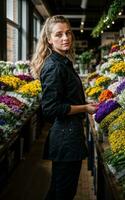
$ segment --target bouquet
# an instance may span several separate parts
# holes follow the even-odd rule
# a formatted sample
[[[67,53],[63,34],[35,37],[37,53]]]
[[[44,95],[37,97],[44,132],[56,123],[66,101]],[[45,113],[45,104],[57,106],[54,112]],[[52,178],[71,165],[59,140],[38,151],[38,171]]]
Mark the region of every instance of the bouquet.
[[[3,75],[12,75],[13,73],[14,66],[12,62],[8,61],[7,62],[3,61],[0,61],[0,73],[1,77]]]
[[[109,142],[111,146],[112,152],[115,153],[119,153],[124,152],[125,154],[125,130],[117,130],[113,132],[112,131],[112,135],[111,133],[108,137]]]
[[[98,109],[95,115],[95,120],[98,124],[99,123],[110,113],[117,108],[121,106],[116,102],[118,101],[112,100],[108,100],[100,104]]]
[[[125,128],[125,119],[124,121],[125,117],[125,112],[123,113],[115,120],[109,125],[109,133],[110,135],[113,131],[118,130],[124,130]]]
[[[102,86],[107,87],[111,80],[110,78],[105,76],[100,76],[102,77],[97,78],[95,82],[95,85],[98,86]]]
[[[31,75],[21,74],[16,76],[17,77],[21,80],[24,81],[29,82],[34,80],[32,76]]]
[[[110,72],[113,73],[117,74],[119,76],[124,76],[125,74],[125,62],[123,61],[121,61],[115,64],[110,68]]]
[[[24,95],[25,96],[29,97],[33,97],[38,96],[38,94],[41,92],[42,88],[41,90],[41,85],[39,80],[35,80],[33,81],[32,81],[20,87],[17,91],[17,93],[20,93]]]
[[[93,73],[88,74],[87,80],[90,81],[93,79],[97,78],[99,75],[97,72],[93,72]]]
[[[122,93],[117,96],[117,100],[119,104],[123,107],[124,110],[125,108],[125,90],[123,90]]]
[[[102,74],[103,72],[103,74],[109,71],[109,70],[112,65],[110,62],[106,62],[101,65],[101,69],[100,70]]]
[[[116,91],[116,90],[120,83],[118,82],[120,81],[117,81],[109,85],[107,89],[110,90],[114,95]]]
[[[95,86],[87,88],[87,90],[85,92],[87,96],[92,98],[96,100],[98,99],[98,97],[102,91],[104,89],[100,86]]]
[[[116,89],[116,93],[119,94],[125,89],[125,80],[119,84]]]
[[[9,90],[10,89],[16,89],[21,85],[25,83],[26,82],[22,81],[18,78],[12,75],[4,75],[0,77],[0,84],[3,85],[5,86],[3,87],[7,87],[5,88]]]
[[[25,104],[21,102],[14,97],[9,96],[5,95],[1,95],[3,96],[0,96],[0,103],[4,103],[5,104],[10,108],[11,108],[14,113],[15,111],[15,114],[19,114],[22,113],[23,110],[25,106]]]
[[[29,61],[24,61],[20,60],[16,62],[15,63],[15,68],[13,72],[15,75],[24,74],[30,74]]]
[[[110,53],[117,52],[120,48],[118,44],[113,44],[115,45],[112,45],[110,52]]]
[[[18,93],[14,91],[9,92],[11,91],[8,91],[7,90],[6,95],[13,97],[14,97],[18,100],[23,103],[28,107],[32,106],[31,105],[31,99],[25,97],[21,94]]]
[[[114,96],[112,92],[110,90],[106,89],[105,90],[100,93],[102,94],[100,94],[98,99],[100,103],[109,99],[113,97]]]
[[[108,132],[109,125],[117,118],[120,116],[118,115],[120,115],[124,112],[123,108],[119,107],[113,111],[109,114],[101,121],[99,125],[99,129],[104,130],[107,132]]]

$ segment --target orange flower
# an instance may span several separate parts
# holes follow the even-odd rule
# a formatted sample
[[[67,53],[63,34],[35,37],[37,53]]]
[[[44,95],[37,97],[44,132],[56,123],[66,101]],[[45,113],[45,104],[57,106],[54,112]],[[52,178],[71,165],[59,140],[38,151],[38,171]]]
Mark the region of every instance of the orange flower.
[[[107,90],[103,90],[98,99],[100,103],[107,100],[108,99],[109,99],[113,97],[113,94],[110,90],[106,89]]]

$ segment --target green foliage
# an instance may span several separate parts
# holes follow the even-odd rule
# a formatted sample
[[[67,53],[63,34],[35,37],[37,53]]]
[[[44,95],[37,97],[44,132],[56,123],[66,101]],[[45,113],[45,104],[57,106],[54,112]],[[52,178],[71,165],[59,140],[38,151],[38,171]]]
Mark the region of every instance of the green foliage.
[[[93,58],[93,54],[92,51],[86,51],[84,52],[79,56],[80,60],[81,63],[84,64],[89,64],[92,58]]]
[[[113,24],[111,23],[116,20],[119,12],[121,11],[123,4],[124,1],[125,3],[125,0],[114,0],[114,1],[110,6],[108,11],[107,14],[104,13],[97,25],[93,30],[92,32],[92,36],[94,37],[98,37],[101,33],[102,31],[103,33],[103,29],[104,31],[107,27],[108,25],[109,27]]]

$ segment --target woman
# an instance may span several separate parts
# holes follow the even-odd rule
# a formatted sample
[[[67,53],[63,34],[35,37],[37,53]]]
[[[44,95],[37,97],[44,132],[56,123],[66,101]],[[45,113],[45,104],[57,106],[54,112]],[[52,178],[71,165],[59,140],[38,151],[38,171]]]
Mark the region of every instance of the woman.
[[[85,114],[85,112],[92,114],[97,110],[95,104],[85,104],[84,94],[81,81],[74,69],[72,61],[73,59],[73,43],[74,39],[72,31],[70,26],[69,21],[62,16],[53,16],[48,18],[43,26],[38,44],[34,55],[31,62],[32,66],[32,73],[36,78],[40,78],[41,83],[42,87],[42,110],[44,118],[52,122],[52,126],[49,131],[49,133],[45,147],[45,153],[44,158],[52,160],[52,176],[50,188],[45,200],[66,200],[64,199],[72,200],[76,193],[78,181],[79,176],[81,167],[82,160],[87,156],[87,152],[85,143],[85,139],[83,131],[83,126],[82,122]]]

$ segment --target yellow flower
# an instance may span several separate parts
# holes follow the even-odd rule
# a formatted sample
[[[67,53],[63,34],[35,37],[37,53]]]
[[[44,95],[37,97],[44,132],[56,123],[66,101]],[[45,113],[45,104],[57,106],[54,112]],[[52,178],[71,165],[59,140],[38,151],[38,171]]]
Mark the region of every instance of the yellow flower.
[[[21,93],[25,95],[32,96],[30,97],[37,96],[41,91],[41,85],[39,80],[33,80],[35,81],[31,81],[31,82],[24,85],[20,87],[17,91],[19,93]]]
[[[125,62],[123,61],[121,61],[115,64],[110,68],[110,72],[113,73],[120,75],[125,75]]]
[[[26,82],[21,80],[17,77],[10,75],[4,75],[0,77],[0,82],[2,82],[6,84],[8,86],[14,89],[16,89],[21,85],[26,83]]]
[[[87,94],[86,92],[87,96],[91,97],[98,98],[98,97],[102,91],[103,88],[99,86],[96,87],[96,86],[89,88],[88,87]]]
[[[87,96],[90,91],[92,87],[88,87],[85,91],[85,92]]]
[[[95,82],[95,85],[98,86],[103,86],[107,85],[110,81],[111,79],[110,78],[105,76],[100,76],[102,77],[97,78]]]
[[[108,136],[109,142],[111,146],[112,151],[115,153],[121,153],[119,152],[124,151],[125,147],[125,130],[117,130],[115,131],[111,134]]]

